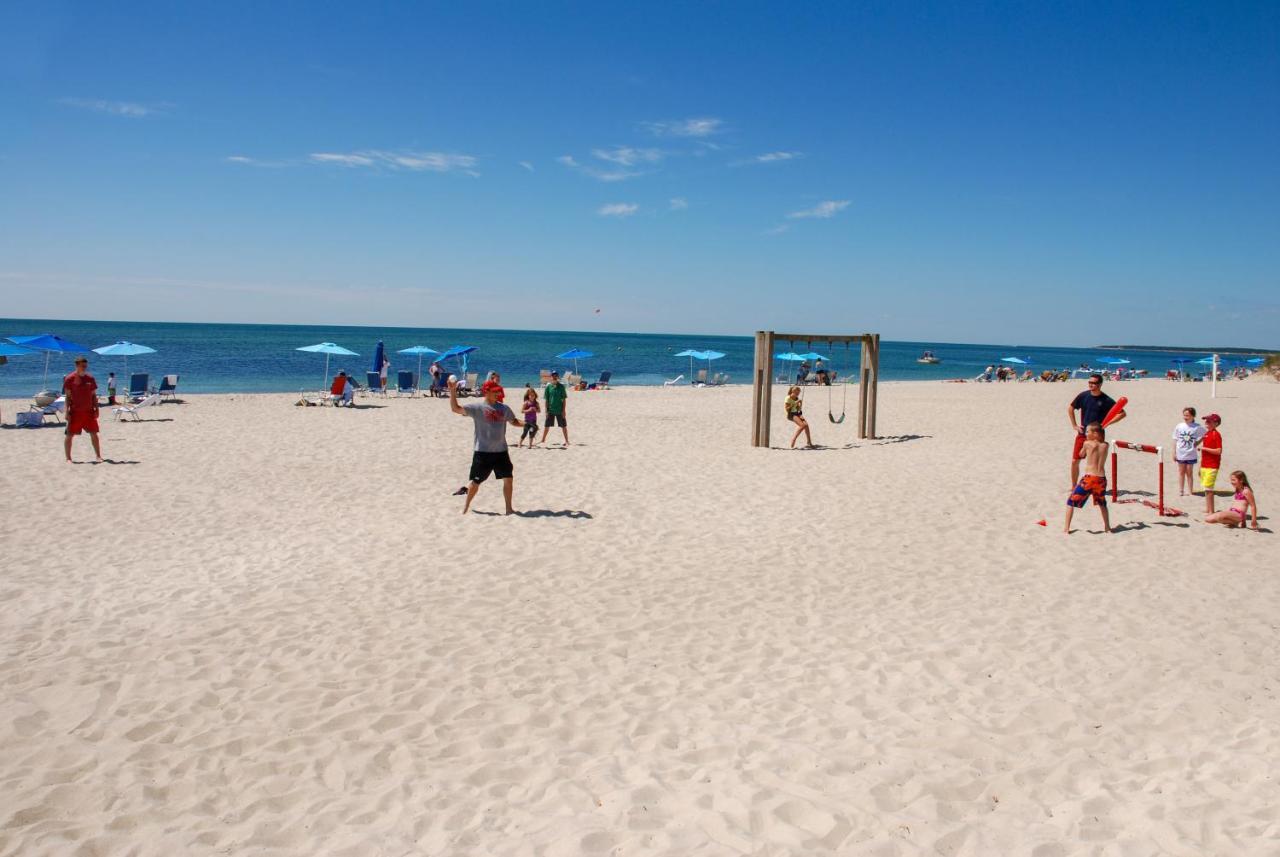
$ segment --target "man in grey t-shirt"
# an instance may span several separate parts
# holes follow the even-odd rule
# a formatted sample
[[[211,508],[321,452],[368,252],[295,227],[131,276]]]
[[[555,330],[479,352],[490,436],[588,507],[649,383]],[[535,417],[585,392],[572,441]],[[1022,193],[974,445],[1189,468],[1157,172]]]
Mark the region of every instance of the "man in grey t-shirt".
[[[474,425],[474,450],[463,513],[467,512],[480,485],[491,473],[502,480],[506,514],[512,514],[513,466],[509,455],[505,432],[507,424],[523,427],[509,407],[499,401],[503,393],[501,386],[488,381],[482,386],[483,402],[460,405],[457,394],[457,381],[451,378],[449,382],[450,407],[454,413],[472,418]]]

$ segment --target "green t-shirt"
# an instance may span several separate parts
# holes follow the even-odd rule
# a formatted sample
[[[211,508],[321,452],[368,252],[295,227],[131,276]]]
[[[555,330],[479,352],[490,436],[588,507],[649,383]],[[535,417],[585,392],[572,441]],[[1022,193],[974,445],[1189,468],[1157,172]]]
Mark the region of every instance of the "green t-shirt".
[[[544,397],[546,404],[546,414],[563,414],[567,395],[566,387],[562,383],[556,382],[547,385],[544,391]]]

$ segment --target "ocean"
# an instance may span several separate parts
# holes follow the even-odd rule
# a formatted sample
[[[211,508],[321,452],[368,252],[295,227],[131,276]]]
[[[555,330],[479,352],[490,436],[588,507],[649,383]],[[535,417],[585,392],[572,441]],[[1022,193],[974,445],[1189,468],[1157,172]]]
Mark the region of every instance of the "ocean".
[[[91,349],[124,340],[152,347],[157,352],[128,358],[129,372],[150,372],[152,385],[164,374],[179,374],[181,393],[282,392],[319,389],[324,382],[325,355],[296,351],[299,347],[330,341],[359,353],[359,357],[331,357],[330,376],[342,368],[362,379],[372,365],[375,343],[382,339],[392,362],[391,382],[399,369],[418,370],[418,358],[394,353],[417,344],[443,351],[453,345],[472,345],[478,349],[468,357],[468,372],[500,371],[508,388],[537,380],[540,368],[572,369],[572,363],[553,356],[577,347],[595,355],[579,362],[581,373],[590,380],[608,369],[614,385],[656,385],[682,374],[689,380],[690,361],[673,355],[687,349],[721,351],[727,356],[710,363],[711,372],[728,373],[731,384],[750,382],[754,345],[753,336],[728,336],[347,326],[313,326],[0,319],[0,337],[50,333]],[[1118,351],[1005,344],[971,344],[881,341],[881,380],[931,380],[971,378],[1007,356],[1028,360],[1032,369],[1072,369],[1084,364],[1101,367],[1100,359],[1123,357],[1133,362],[1129,365],[1162,376],[1176,358],[1201,357],[1176,352]],[[0,397],[25,398],[42,388],[45,369],[44,355],[13,357],[0,368]],[[816,343],[795,343],[796,352],[812,350],[827,356],[831,367],[856,379],[859,350]],[[104,387],[107,373],[114,370],[126,389],[125,358],[90,354],[90,370]],[[56,387],[60,376],[73,369],[71,354],[54,354],[48,365],[49,385]],[[940,365],[926,365],[915,362],[925,349],[943,359]],[[458,361],[450,361],[449,370],[458,372]]]

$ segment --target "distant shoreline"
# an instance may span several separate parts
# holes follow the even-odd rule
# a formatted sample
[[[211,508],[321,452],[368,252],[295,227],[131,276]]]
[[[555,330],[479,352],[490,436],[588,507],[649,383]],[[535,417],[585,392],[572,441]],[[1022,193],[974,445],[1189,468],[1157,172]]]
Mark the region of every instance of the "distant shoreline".
[[[1267,356],[1275,351],[1264,349],[1253,349],[1234,347],[1195,348],[1171,346],[1131,345],[1099,345],[1095,347],[1100,350],[1109,350],[1143,352],[1159,352],[1182,353],[1209,354],[1213,353],[1254,356]]]

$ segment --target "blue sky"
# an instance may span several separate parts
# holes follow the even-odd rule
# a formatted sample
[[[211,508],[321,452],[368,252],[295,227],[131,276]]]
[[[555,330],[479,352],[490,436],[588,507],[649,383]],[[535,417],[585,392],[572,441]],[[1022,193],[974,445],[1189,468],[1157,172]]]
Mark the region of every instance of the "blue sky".
[[[374,324],[737,333],[768,327],[833,332],[875,330],[896,339],[1090,345],[1106,342],[1280,346],[1280,3],[383,4],[289,3],[0,3],[0,315],[21,317]]]

